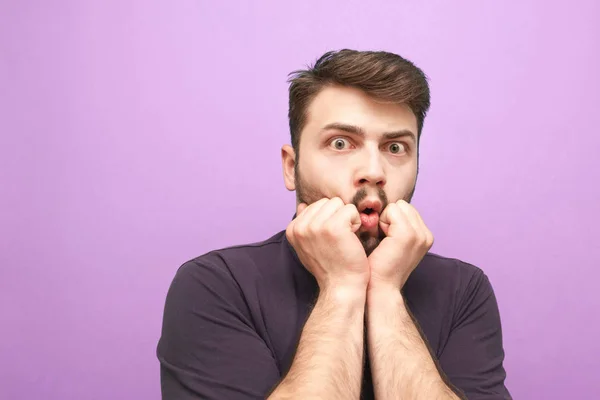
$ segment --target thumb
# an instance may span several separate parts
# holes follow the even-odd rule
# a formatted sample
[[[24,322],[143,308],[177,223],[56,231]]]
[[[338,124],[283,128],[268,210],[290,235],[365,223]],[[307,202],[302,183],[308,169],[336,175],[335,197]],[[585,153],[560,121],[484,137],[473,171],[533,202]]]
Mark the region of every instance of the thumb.
[[[380,226],[381,229],[386,236],[389,236],[389,230],[390,224],[380,220],[379,222]]]

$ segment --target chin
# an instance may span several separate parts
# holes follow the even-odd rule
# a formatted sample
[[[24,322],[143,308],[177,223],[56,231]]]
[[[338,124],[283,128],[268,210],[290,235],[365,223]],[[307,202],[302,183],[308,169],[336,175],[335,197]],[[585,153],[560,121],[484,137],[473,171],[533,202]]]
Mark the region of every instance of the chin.
[[[381,241],[380,237],[376,237],[369,235],[368,233],[365,234],[358,235],[367,255],[368,256],[375,250]]]

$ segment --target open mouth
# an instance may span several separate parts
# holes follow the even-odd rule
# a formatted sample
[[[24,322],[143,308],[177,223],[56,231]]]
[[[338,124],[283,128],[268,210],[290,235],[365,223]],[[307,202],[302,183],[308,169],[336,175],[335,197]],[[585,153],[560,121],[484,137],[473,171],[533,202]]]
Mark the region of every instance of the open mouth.
[[[383,204],[376,199],[366,199],[360,203],[357,207],[360,213],[361,224],[361,228],[364,232],[366,230],[372,232],[378,228],[379,222],[380,213],[382,212]]]
[[[373,230],[378,226],[379,220],[379,215],[377,211],[373,208],[368,207],[363,209],[360,213],[361,225],[362,229],[369,230]]]

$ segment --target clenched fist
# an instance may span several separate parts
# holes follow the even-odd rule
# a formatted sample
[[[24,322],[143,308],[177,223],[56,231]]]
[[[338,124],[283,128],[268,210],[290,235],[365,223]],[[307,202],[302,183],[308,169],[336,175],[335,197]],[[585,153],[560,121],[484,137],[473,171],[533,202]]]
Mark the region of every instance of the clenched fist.
[[[390,203],[383,211],[380,218],[380,226],[386,236],[368,258],[371,273],[369,290],[381,288],[395,290],[401,290],[409,276],[432,246],[434,241],[433,236],[414,207],[402,199],[394,203]]]
[[[321,289],[350,287],[364,289],[369,283],[369,263],[363,247],[355,232],[361,227],[361,220],[357,208],[352,204],[346,204],[338,197],[330,199],[324,198],[308,206],[303,203],[298,206],[297,216],[288,226],[286,230],[286,236],[298,255],[301,262],[315,277]]]

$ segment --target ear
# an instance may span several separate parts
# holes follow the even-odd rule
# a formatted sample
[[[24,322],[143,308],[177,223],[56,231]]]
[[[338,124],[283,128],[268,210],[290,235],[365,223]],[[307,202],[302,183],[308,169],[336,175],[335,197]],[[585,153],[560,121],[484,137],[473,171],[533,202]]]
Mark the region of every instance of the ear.
[[[290,191],[294,191],[296,188],[295,180],[296,156],[294,149],[289,145],[284,145],[281,150],[282,164],[284,180],[286,188]]]

